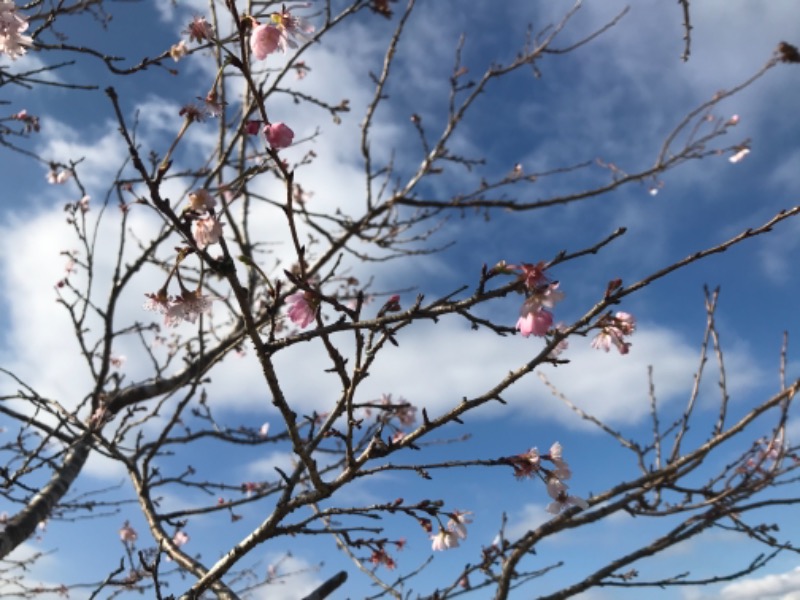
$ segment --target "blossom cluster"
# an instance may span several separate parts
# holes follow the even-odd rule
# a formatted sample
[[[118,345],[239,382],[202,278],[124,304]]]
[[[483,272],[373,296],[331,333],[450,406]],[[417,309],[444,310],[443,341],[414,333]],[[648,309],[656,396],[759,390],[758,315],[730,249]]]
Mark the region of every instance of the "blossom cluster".
[[[437,551],[441,551],[453,548],[458,547],[459,541],[467,538],[467,532],[466,525],[472,522],[470,511],[455,511],[449,514],[450,518],[446,527],[440,525],[438,533],[431,536],[432,544],[432,550]]]
[[[558,282],[553,282],[545,275],[545,266],[542,261],[536,264],[524,263],[517,265],[509,265],[501,264],[499,268],[508,273],[517,273],[519,282],[525,290],[526,298],[520,310],[520,316],[515,327],[525,338],[531,335],[543,336],[552,328],[554,318],[551,311],[560,300],[564,299],[564,294],[558,288]]]
[[[222,234],[222,224],[218,219],[215,213],[216,201],[206,189],[198,189],[188,194],[189,205],[184,212],[185,216],[193,221],[193,236],[198,249],[202,250],[211,245],[219,242]]]
[[[0,52],[10,56],[13,61],[26,53],[26,47],[31,46],[33,42],[31,37],[23,34],[28,28],[28,23],[26,18],[16,12],[16,6],[13,0],[0,0]]]
[[[790,459],[796,464],[800,464],[800,456],[788,451],[782,430],[770,438],[761,438],[752,447],[740,465],[736,468],[737,473],[750,477],[756,474],[766,476],[775,471],[784,459]]]
[[[268,23],[259,24],[256,22],[251,33],[250,44],[253,57],[257,60],[264,60],[270,54],[278,50],[285,54],[288,48],[296,48],[298,39],[305,40],[309,34],[313,33],[316,28],[304,19],[291,14],[291,9],[305,6],[307,5],[295,5],[288,7],[284,6],[280,12],[273,12]]]
[[[625,339],[634,333],[636,326],[635,318],[631,314],[624,312],[618,312],[614,315],[608,314],[603,316],[599,321],[597,325],[600,331],[592,341],[591,346],[596,349],[601,349],[608,352],[613,344],[621,354],[628,354],[631,344]]]
[[[538,476],[545,482],[548,493],[553,500],[545,509],[552,514],[558,514],[570,506],[577,506],[583,509],[588,508],[588,503],[579,497],[568,494],[568,487],[563,481],[570,479],[572,474],[568,464],[563,458],[561,443],[555,442],[550,448],[548,453],[543,455],[534,447],[525,453],[510,457],[505,460],[513,467],[515,477],[520,479]],[[546,467],[541,464],[543,460],[551,463],[553,467]]]
[[[386,544],[389,543],[395,545],[398,550],[402,550],[406,543],[405,538],[400,538],[399,540],[387,542],[383,541],[376,543],[369,560],[373,565],[382,565],[391,570],[397,567],[395,560],[391,556],[386,549]]]
[[[164,315],[165,326],[176,327],[180,322],[185,321],[191,323],[195,323],[201,314],[210,314],[212,302],[215,298],[202,294],[199,289],[195,291],[185,290],[178,296],[169,296],[164,288],[155,294],[146,293],[147,300],[144,305],[145,310],[159,312]]]
[[[24,124],[24,133],[39,132],[40,128],[40,124],[38,116],[29,114],[25,108],[13,115],[12,114],[12,119],[20,121]]]
[[[554,325],[554,317],[552,311],[556,304],[564,298],[564,294],[559,288],[559,282],[551,280],[545,273],[547,266],[544,262],[510,265],[501,260],[492,270],[490,276],[501,274],[517,274],[517,284],[525,293],[526,297],[522,305],[515,328],[525,337],[532,335],[541,337],[551,333],[556,333],[564,328],[561,324]],[[626,340],[636,329],[636,320],[630,313],[618,312],[613,315],[609,313],[600,318],[592,327],[600,330],[591,343],[593,348],[608,351],[613,344],[621,354],[628,354],[631,344]],[[560,340],[551,351],[551,358],[562,352],[568,346],[565,338]],[[614,281],[619,284],[619,280]]]

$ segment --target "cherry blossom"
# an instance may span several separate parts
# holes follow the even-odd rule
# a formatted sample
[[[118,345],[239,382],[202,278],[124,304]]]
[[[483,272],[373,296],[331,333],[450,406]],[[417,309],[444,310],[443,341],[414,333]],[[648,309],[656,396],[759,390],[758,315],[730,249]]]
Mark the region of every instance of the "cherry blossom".
[[[571,506],[577,506],[583,509],[588,508],[588,503],[584,500],[576,496],[568,495],[567,491],[568,487],[561,479],[554,474],[550,474],[546,480],[547,492],[555,500],[546,507],[546,511],[552,514],[557,514]]]
[[[270,22],[255,25],[251,33],[250,45],[253,56],[257,60],[263,60],[278,49],[285,54],[288,48],[297,48],[297,39],[308,40],[308,35],[314,32],[315,28],[304,19],[291,14],[291,9],[308,5],[301,4],[290,7],[284,6],[280,12],[275,12],[270,15]]]
[[[39,117],[29,114],[26,109],[19,110],[19,112],[12,116],[12,118],[23,122],[25,127],[25,133],[38,132],[40,129]]]
[[[189,193],[188,197],[190,205],[189,207],[193,212],[201,213],[211,211],[216,207],[217,203],[213,196],[205,189],[199,189]]]
[[[169,307],[169,298],[165,288],[154,294],[146,293],[145,295],[147,299],[143,306],[144,309],[149,311],[166,313]]]
[[[520,310],[520,316],[515,327],[525,338],[531,335],[543,336],[549,331],[553,323],[554,318],[549,309],[553,309],[564,297],[564,293],[560,291],[558,282],[551,282],[545,274],[545,266],[543,262],[535,264],[523,263],[519,266],[502,264],[495,267],[500,272],[508,272],[519,271],[519,280],[526,289],[526,298]]]
[[[532,311],[524,313],[520,316],[517,322],[516,327],[524,337],[528,337],[532,334],[536,336],[544,336],[550,328],[553,322],[553,315],[546,309],[540,307]],[[523,311],[526,310],[527,304],[523,304]]]
[[[291,145],[295,133],[286,125],[282,122],[278,122],[273,124],[268,124],[264,126],[264,132],[268,142],[273,149],[280,149],[285,148]]]
[[[182,321],[187,321],[194,324],[198,317],[202,314],[211,312],[211,302],[217,298],[204,295],[199,291],[184,290],[181,295],[173,297],[168,296],[166,289],[161,289],[156,294],[146,293],[147,299],[143,307],[146,310],[163,313],[165,317],[165,325],[175,327]]]
[[[186,44],[185,40],[181,40],[172,46],[171,47],[169,52],[172,59],[177,62],[181,59],[188,54],[188,48]]]
[[[554,464],[556,468],[553,474],[561,480],[571,479],[571,471],[567,463],[562,459],[562,448],[560,443],[556,442],[551,446],[547,458]]]
[[[468,516],[472,514],[470,511],[454,511],[451,515],[451,519],[448,521],[447,528],[452,533],[458,538],[463,540],[467,538],[467,532],[466,525],[472,523],[472,519]]]
[[[387,553],[383,547],[378,547],[380,548],[375,549],[369,560],[372,563],[376,565],[380,565],[382,564],[391,570],[396,568],[396,563],[392,557]]]
[[[219,242],[222,232],[222,223],[212,215],[197,218],[194,222],[193,236],[198,247],[201,251],[208,246]]]
[[[205,112],[212,117],[217,117],[221,116],[227,103],[220,100],[216,89],[212,88],[207,95],[203,98],[198,97],[198,100],[202,101]]]
[[[569,342],[567,338],[562,338],[553,348],[550,352],[548,356],[549,358],[554,359],[561,355],[565,351],[569,348]],[[557,323],[553,328],[555,332],[562,332],[565,328],[564,323]]]
[[[71,177],[71,172],[67,170],[60,170],[55,167],[51,167],[51,170],[48,172],[46,177],[48,182],[52,184],[58,184],[58,185],[66,183]]]
[[[456,534],[443,528],[440,528],[438,533],[432,536],[431,535],[432,543],[432,551],[443,551],[449,549],[454,548],[459,546],[459,540]]]
[[[119,531],[120,538],[123,543],[133,543],[137,541],[138,535],[136,531],[130,525],[128,521],[125,521],[124,525]]]
[[[33,41],[31,37],[23,34],[28,28],[28,23],[26,17],[19,15],[16,11],[16,6],[13,0],[0,0],[0,53],[3,53],[15,60],[26,53],[28,47],[32,45]]]
[[[545,274],[545,263],[541,261],[535,264],[525,263],[518,265],[507,265],[505,269],[514,269],[520,271],[519,279],[527,289],[532,291],[550,282]]]
[[[287,313],[290,319],[301,328],[305,328],[315,320],[317,309],[317,304],[312,293],[303,291],[299,291],[285,298],[290,305]]]
[[[275,51],[279,47],[281,36],[280,30],[272,23],[258,25],[253,29],[250,39],[250,45],[253,56],[256,60],[264,60],[267,56]]]
[[[572,506],[576,506],[584,510],[589,507],[588,503],[583,499],[579,497],[571,495],[567,495],[565,491],[546,507],[546,511],[552,514],[558,514],[564,510]]]
[[[525,453],[510,457],[507,460],[514,470],[514,476],[519,479],[531,477],[541,469],[541,459],[537,448],[534,447]]]
[[[195,323],[198,317],[203,314],[210,314],[211,310],[211,302],[215,299],[211,297],[203,295],[200,291],[187,291],[182,294],[173,298],[165,314],[165,324],[173,327],[180,323],[181,320],[191,323]]]
[[[174,535],[172,539],[173,543],[178,547],[182,546],[189,542],[190,538],[186,532],[182,530],[178,530]]]
[[[591,346],[596,349],[600,349],[608,352],[613,344],[621,354],[628,354],[631,343],[624,340],[624,338],[631,335],[635,332],[636,325],[635,318],[627,312],[618,312],[613,317],[609,314],[600,319],[599,323],[601,330],[591,342]]]
[[[195,41],[200,42],[212,39],[215,35],[213,26],[207,22],[205,18],[200,16],[195,16],[185,32],[189,35],[190,41]]]

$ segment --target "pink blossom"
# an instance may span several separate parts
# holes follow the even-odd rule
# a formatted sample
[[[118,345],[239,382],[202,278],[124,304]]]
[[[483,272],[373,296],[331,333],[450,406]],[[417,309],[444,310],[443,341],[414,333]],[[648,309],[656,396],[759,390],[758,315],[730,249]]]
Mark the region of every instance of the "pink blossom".
[[[576,506],[584,510],[589,507],[588,503],[580,497],[569,495],[565,493],[547,506],[546,511],[552,514],[558,514],[564,510],[572,506]]]
[[[387,410],[392,411],[391,416],[397,418],[401,425],[408,427],[414,424],[416,417],[417,407],[406,400],[402,397],[399,397],[397,402],[393,402],[391,394],[383,394],[381,400],[381,405],[387,407]]]
[[[448,531],[443,528],[440,528],[438,533],[431,537],[432,541],[432,551],[442,551],[453,548],[458,547],[459,543],[458,537],[451,531]]]
[[[196,41],[200,42],[211,39],[215,36],[213,26],[209,23],[208,23],[204,17],[195,16],[185,32],[189,35],[190,41]]]
[[[550,352],[548,356],[550,358],[556,358],[569,348],[569,343],[568,338],[562,338]],[[553,329],[557,332],[562,332],[565,328],[563,323],[557,323]]]
[[[169,298],[165,289],[163,289],[154,294],[150,293],[146,293],[145,295],[147,299],[143,307],[146,310],[156,312],[166,313],[169,307]]]
[[[533,447],[526,453],[520,454],[506,459],[514,469],[514,476],[519,479],[530,477],[535,473],[539,471],[541,467],[540,460],[540,455],[537,448]]]
[[[38,132],[40,129],[39,119],[37,116],[28,114],[27,109],[23,109],[11,117],[14,119],[21,121],[25,124],[25,133]]]
[[[298,7],[303,7],[308,5],[299,4],[288,8],[284,6],[281,12],[274,12],[270,16],[272,22],[271,26],[277,30],[278,34],[276,41],[276,48],[280,48],[281,52],[284,53],[290,48],[296,48],[298,39],[305,41],[309,39],[308,34],[314,33],[315,27],[304,19],[291,14],[290,9]]]
[[[248,120],[245,124],[244,128],[246,135],[255,135],[261,130],[261,126],[262,122],[258,120]]]
[[[520,271],[519,280],[524,283],[525,287],[529,290],[534,290],[539,287],[548,283],[548,279],[545,273],[545,263],[541,261],[535,264],[526,263],[522,263],[518,266],[514,265],[508,265],[507,269],[515,269]]]
[[[467,538],[467,532],[466,525],[472,523],[472,519],[468,516],[472,514],[470,511],[454,511],[447,525],[448,530],[454,534],[458,538],[463,540]]]
[[[201,314],[209,314],[211,311],[211,303],[215,299],[209,296],[205,296],[199,291],[191,291],[187,290],[182,294],[171,299],[165,311],[165,324],[171,327],[175,327],[182,321],[194,323]]]
[[[532,334],[536,336],[541,336],[545,335],[552,325],[553,321],[553,314],[542,307],[537,310],[526,313],[519,317],[516,327],[525,338]]]
[[[562,459],[562,445],[558,442],[554,442],[551,446],[549,450],[549,458],[553,461]]]
[[[549,460],[554,464],[556,468],[552,475],[563,481],[571,478],[571,471],[566,461],[563,460],[562,455],[562,446],[556,441],[551,447],[548,456]]]
[[[583,509],[588,508],[588,503],[579,497],[568,495],[567,490],[567,485],[557,477],[551,474],[546,481],[548,494],[554,499],[554,502],[550,503],[546,509],[549,513],[556,514],[571,506],[577,506]]]
[[[174,544],[178,547],[182,546],[189,542],[190,538],[186,532],[182,530],[178,530],[174,535],[172,540]]]
[[[383,547],[378,547],[380,548],[374,550],[369,560],[373,564],[378,565],[382,564],[386,566],[389,570],[396,568],[396,562],[388,554]]]
[[[604,316],[599,322],[601,330],[591,342],[591,346],[596,349],[600,349],[608,352],[613,344],[623,356],[629,353],[631,344],[623,339],[631,335],[635,332],[636,326],[635,318],[628,313],[622,312],[618,312],[613,317],[609,315]]]
[[[46,177],[48,182],[52,184],[63,184],[71,178],[71,172],[67,170],[58,170],[54,167],[51,168]]]
[[[265,422],[261,427],[259,431],[259,436],[263,438],[266,438],[268,434],[270,428],[270,424],[269,422]]]
[[[634,333],[636,328],[636,321],[634,316],[628,313],[620,311],[615,314],[617,328],[621,331],[623,335],[630,335]]]
[[[125,355],[111,355],[109,359],[111,366],[118,369],[122,367],[125,363],[127,359]]]
[[[123,543],[133,543],[137,541],[138,537],[137,533],[130,525],[128,521],[125,521],[124,525],[119,531],[120,538]]]
[[[271,18],[277,25],[286,31],[289,35],[302,37],[315,31],[315,27],[305,19],[291,14],[291,10],[297,8],[307,8],[311,3],[300,3],[287,7],[284,5],[281,12],[272,13]]]
[[[213,210],[216,206],[217,202],[206,189],[198,189],[188,194],[188,198],[190,203],[190,209],[195,212],[201,213]]]
[[[291,145],[295,133],[286,125],[282,122],[277,122],[277,123],[265,125],[264,130],[267,140],[273,149],[278,149],[285,148]]]
[[[208,246],[219,242],[222,232],[222,225],[213,215],[197,218],[194,222],[194,226],[193,235],[198,248],[202,250]]]
[[[288,317],[301,328],[305,328],[314,321],[316,317],[317,307],[314,297],[310,292],[299,291],[286,298],[287,302],[291,305],[288,310]]]
[[[546,485],[548,494],[554,499],[557,499],[566,493],[567,485],[563,483],[560,479],[554,476],[550,476],[547,478]]]
[[[89,211],[89,206],[91,197],[89,195],[85,195],[78,201],[77,206],[83,214]]]
[[[34,40],[31,37],[23,34],[28,28],[27,18],[21,15],[16,12],[16,6],[13,0],[0,0],[0,53],[6,54],[13,60],[26,53],[26,47],[31,46]]]
[[[275,51],[279,47],[281,39],[281,31],[273,23],[257,25],[251,33],[250,44],[253,55],[256,60],[264,60],[267,56]]]
[[[197,98],[203,102],[203,108],[207,114],[213,117],[218,117],[223,114],[226,103],[220,100],[216,89],[212,88],[204,99],[199,97]]]

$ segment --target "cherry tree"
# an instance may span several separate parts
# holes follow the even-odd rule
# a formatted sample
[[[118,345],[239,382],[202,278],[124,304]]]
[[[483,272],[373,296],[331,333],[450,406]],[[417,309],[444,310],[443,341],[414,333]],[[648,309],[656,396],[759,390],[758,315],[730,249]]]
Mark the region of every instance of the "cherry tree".
[[[504,35],[502,55],[480,59],[469,35],[439,41],[434,31],[443,5],[419,0],[320,0],[308,4],[220,1],[193,7],[179,38],[161,47],[142,24],[189,14],[179,7],[77,0],[54,3],[1,1],[2,87],[14,100],[0,126],[0,139],[10,159],[46,173],[41,182],[69,197],[58,225],[71,241],[57,250],[66,266],[37,319],[70,336],[60,380],[2,367],[2,593],[7,596],[230,598],[269,597],[294,589],[289,597],[324,598],[339,590],[351,597],[509,597],[513,590],[543,598],[565,598],[597,588],[633,589],[715,584],[745,577],[799,548],[770,511],[800,503],[795,477],[800,455],[790,433],[799,380],[790,380],[787,338],[776,346],[776,385],[745,408],[733,395],[716,318],[726,301],[716,288],[705,288],[705,323],[691,389],[682,406],[660,402],[654,367],[635,395],[649,416],[649,434],[598,415],[556,383],[556,374],[587,378],[571,355],[581,347],[623,364],[637,353],[637,297],[659,283],[780,229],[800,208],[786,208],[643,272],[614,264],[614,248],[629,234],[625,227],[563,235],[560,245],[539,231],[611,197],[639,203],[660,201],[683,170],[745,165],[754,142],[738,133],[742,118],[728,111],[730,101],[757,88],[773,71],[794,69],[800,55],[790,42],[776,39],[762,66],[695,105],[687,105],[644,160],[620,159],[608,148],[499,165],[519,149],[512,119],[527,94],[510,92],[573,76],[574,59],[590,54],[630,18],[626,9],[588,27],[582,3],[530,10],[538,18],[516,37],[488,22],[482,30]],[[475,445],[469,435],[485,411],[513,421],[521,390],[536,385],[623,458],[594,491],[580,482],[590,475],[574,467],[581,449],[564,444],[558,427],[521,447]],[[43,582],[27,574],[48,559],[46,551],[22,552],[49,527],[73,528],[76,548],[87,529],[106,531],[117,549],[71,580]],[[653,557],[712,531],[750,539],[753,559],[706,575],[686,569],[649,575]],[[456,369],[482,370],[481,357],[456,344],[443,353],[453,323],[504,364],[463,393],[437,399],[407,396],[400,383]],[[562,535],[579,535],[617,519],[628,528],[658,526],[590,567],[536,548]],[[102,141],[73,153],[81,139],[46,145],[58,132],[33,105],[47,96],[103,115]],[[497,472],[518,490],[489,516],[449,490],[453,478],[492,477]],[[408,47],[415,31],[450,47],[451,60],[427,97],[426,48]],[[693,59],[692,5],[686,0],[675,9],[677,67]],[[523,495],[541,499],[547,517],[523,531],[508,519]],[[281,456],[262,477],[241,481],[233,468],[279,449]],[[331,563],[313,567],[296,561],[304,540],[327,545]],[[132,24],[116,45],[99,35],[122,19]],[[495,539],[476,540],[472,530],[479,519],[493,524]],[[101,468],[120,475],[121,481],[99,487],[91,474]],[[309,567],[315,572],[314,590],[291,587]],[[197,523],[216,533],[200,549],[192,531]],[[421,373],[398,371],[412,359],[438,365]],[[568,303],[584,272],[592,290]],[[313,86],[315,74],[324,71],[341,86]],[[523,223],[536,243],[504,232]],[[481,251],[484,261],[450,251],[466,245]],[[457,268],[461,286],[435,274]],[[414,345],[415,330],[440,341]],[[351,41],[366,31],[371,45],[360,48]],[[719,384],[711,409],[708,378]]]

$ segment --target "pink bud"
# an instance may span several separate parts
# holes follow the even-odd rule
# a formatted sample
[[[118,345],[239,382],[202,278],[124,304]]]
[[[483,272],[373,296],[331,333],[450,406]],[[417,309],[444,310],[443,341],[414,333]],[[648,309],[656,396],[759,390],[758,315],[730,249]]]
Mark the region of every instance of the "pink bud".
[[[273,149],[278,149],[285,148],[291,145],[295,133],[281,121],[276,123],[270,124],[264,126],[264,132],[269,143]]]

